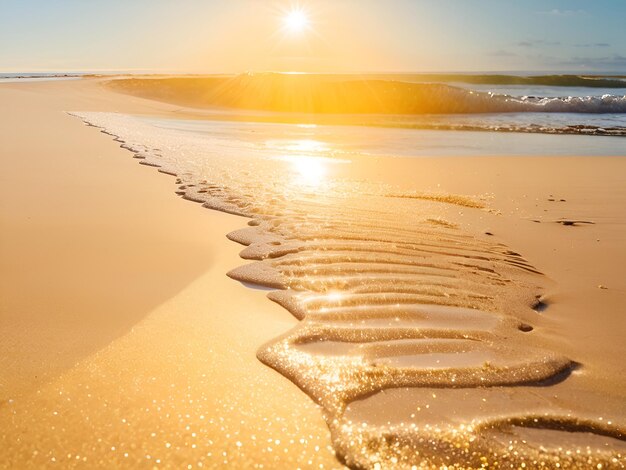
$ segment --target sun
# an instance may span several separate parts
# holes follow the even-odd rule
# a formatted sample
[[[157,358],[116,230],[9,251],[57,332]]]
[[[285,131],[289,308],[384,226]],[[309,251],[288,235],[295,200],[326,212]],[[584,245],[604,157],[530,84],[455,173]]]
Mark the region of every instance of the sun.
[[[284,18],[284,24],[287,30],[294,33],[298,33],[304,31],[309,25],[309,18],[307,14],[304,10],[300,9],[294,9],[286,14]]]

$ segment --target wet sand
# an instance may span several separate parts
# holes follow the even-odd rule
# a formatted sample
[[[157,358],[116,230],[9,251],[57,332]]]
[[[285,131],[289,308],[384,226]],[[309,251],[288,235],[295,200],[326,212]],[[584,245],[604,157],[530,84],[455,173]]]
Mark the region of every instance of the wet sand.
[[[467,199],[385,198],[382,206],[337,206],[309,193],[305,199],[316,207],[302,220],[297,213],[264,215],[262,198],[255,202],[259,223],[241,232],[246,220],[205,210],[167,194],[174,181],[138,165],[110,139],[59,111],[70,110],[142,112],[166,115],[177,108],[109,93],[83,80],[80,84],[16,85],[2,90],[23,109],[23,128],[31,130],[35,114],[43,125],[54,117],[65,126],[53,134],[60,141],[71,134],[88,139],[83,145],[112,153],[108,175],[91,163],[78,176],[101,172],[102,186],[122,172],[128,183],[106,207],[116,214],[129,205],[131,191],[141,198],[151,177],[155,187],[148,200],[169,201],[156,203],[152,223],[162,222],[172,231],[172,244],[188,246],[190,252],[214,253],[205,260],[189,255],[201,267],[182,270],[178,294],[157,286],[160,277],[172,288],[171,271],[184,255],[168,257],[143,235],[122,254],[123,263],[145,270],[147,260],[128,258],[139,250],[152,253],[160,268],[148,270],[150,276],[113,277],[123,286],[139,277],[155,289],[133,290],[132,299],[161,305],[138,310],[132,303],[118,306],[87,290],[87,300],[105,310],[116,310],[134,329],[107,319],[106,328],[84,327],[91,336],[73,331],[88,310],[99,320],[107,315],[75,303],[73,295],[60,295],[61,334],[55,336],[56,346],[43,347],[36,337],[49,317],[46,297],[33,299],[31,324],[11,325],[3,335],[20,345],[19,334],[33,341],[22,353],[7,353],[16,370],[24,371],[22,364],[39,360],[40,375],[16,371],[7,382],[17,396],[1,407],[0,419],[13,420],[2,446],[11,462],[41,464],[53,457],[103,463],[113,455],[147,463],[155,456],[168,465],[203,457],[205,464],[219,464],[206,442],[221,442],[230,463],[266,462],[285,467],[303,455],[332,466],[328,432],[316,407],[287,380],[260,365],[253,354],[288,377],[322,406],[340,457],[352,465],[418,463],[417,454],[438,465],[452,455],[468,465],[496,456],[517,464],[538,453],[537,441],[555,445],[541,456],[549,465],[568,460],[557,448],[563,443],[565,429],[578,432],[581,442],[565,442],[577,449],[592,445],[592,461],[618,464],[624,429],[623,322],[618,313],[626,303],[624,234],[626,198],[621,179],[626,166],[621,158],[475,158],[403,159],[381,170],[380,160],[366,159],[348,170],[353,178],[381,180],[408,194],[415,190],[472,196],[489,210],[457,203]],[[472,458],[450,452],[456,444],[467,443],[475,430],[449,438],[449,407],[461,404],[450,427],[490,417],[479,431]],[[227,201],[215,190],[189,186],[179,192],[229,212],[242,212],[244,196]],[[65,197],[62,207],[81,229],[102,219],[83,198]],[[122,260],[104,256],[90,264],[93,271],[84,276],[108,291],[123,289],[101,274],[108,263],[118,267]],[[40,257],[18,241],[42,233],[29,226],[15,236],[11,255],[40,267]],[[286,290],[270,295],[303,322],[299,323],[260,292],[243,288],[225,277],[227,270],[235,278]],[[57,212],[45,228],[63,244],[78,230],[61,220]],[[137,216],[114,223],[125,228],[119,238],[128,244],[129,233],[171,233],[151,226],[133,227]],[[79,335],[83,347],[66,352],[64,361],[50,361],[48,351]],[[408,207],[418,215],[407,234],[404,222],[383,217],[392,205],[405,212]],[[73,142],[75,159],[67,161],[66,173],[55,164],[49,173],[71,175],[84,157],[84,146]],[[261,261],[242,269],[236,255],[241,248],[222,237],[231,231],[230,238],[250,246],[241,255]],[[511,445],[502,436],[531,442],[521,450],[522,460],[499,451]],[[94,229],[89,254],[108,244],[119,251],[118,243]],[[366,299],[369,315],[343,329],[341,323]],[[9,227],[14,226],[25,202],[16,201],[3,212]],[[82,437],[94,422],[107,423],[107,436],[86,440]],[[15,201],[18,187],[32,172],[23,167],[3,201]],[[450,273],[450,261],[470,252],[474,261]],[[45,151],[34,144],[11,147],[11,151],[31,156]],[[28,292],[29,278],[11,280],[8,292]],[[166,225],[164,216],[182,217],[179,206],[188,207],[189,219]],[[384,303],[369,285],[396,289]],[[10,318],[25,301],[23,293],[2,313]],[[389,314],[394,303],[429,306]],[[33,203],[36,221],[52,216],[50,210]],[[375,358],[375,362],[345,363],[347,343],[352,358]],[[76,285],[69,268],[65,278],[56,274],[60,286]],[[453,362],[437,372],[428,366],[433,359]],[[80,100],[63,101],[71,86],[79,89]],[[102,198],[96,185],[81,185],[81,191]],[[368,281],[348,275],[356,262]],[[415,418],[417,402],[434,409]],[[68,186],[56,181],[48,192],[55,195]],[[248,381],[265,385],[266,393],[241,384]],[[182,236],[196,236],[203,241],[190,247]],[[471,337],[485,344],[476,349],[463,342]],[[285,416],[269,429],[263,418]],[[77,218],[68,208],[74,204],[84,208]],[[416,273],[414,255],[427,260]],[[592,221],[596,224],[563,225],[562,221]],[[372,269],[394,260],[395,269]],[[263,410],[243,414],[242,404]],[[269,452],[266,439],[281,441]],[[253,444],[265,428],[263,446]],[[45,190],[46,172],[35,188]],[[464,384],[460,390],[450,386],[453,378]],[[323,255],[312,243],[327,243]],[[339,293],[325,289],[323,276]],[[475,386],[479,375],[490,387]],[[81,259],[74,251],[63,259]],[[319,272],[325,264],[336,271]],[[55,422],[60,411],[68,419]],[[442,447],[433,456],[433,443]]]

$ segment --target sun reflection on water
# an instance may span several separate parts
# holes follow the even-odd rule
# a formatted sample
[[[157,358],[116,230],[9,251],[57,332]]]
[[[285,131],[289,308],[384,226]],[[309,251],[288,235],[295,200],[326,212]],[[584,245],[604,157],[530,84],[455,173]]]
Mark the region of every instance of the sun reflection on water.
[[[318,187],[325,181],[328,172],[327,159],[302,155],[294,155],[296,156],[285,157],[290,161],[291,167],[295,174],[294,184],[302,184],[311,187]]]
[[[265,140],[263,144],[264,150],[268,151],[272,157],[281,160],[286,163],[285,169],[287,173],[285,181],[290,191],[298,192],[302,189],[306,191],[314,190],[327,193],[338,175],[332,165],[350,163],[349,159],[339,158],[333,144],[316,138],[315,132],[308,132],[304,135],[299,135],[295,138],[277,138]],[[309,129],[309,125],[304,124],[298,126],[305,126]]]
[[[290,151],[303,152],[321,152],[329,150],[329,147],[323,142],[317,140],[309,139],[303,139],[299,140],[293,141],[288,142],[285,148]]]
[[[308,154],[316,154],[330,151],[331,149],[327,143],[316,139],[273,139],[265,141],[265,147],[271,149]]]

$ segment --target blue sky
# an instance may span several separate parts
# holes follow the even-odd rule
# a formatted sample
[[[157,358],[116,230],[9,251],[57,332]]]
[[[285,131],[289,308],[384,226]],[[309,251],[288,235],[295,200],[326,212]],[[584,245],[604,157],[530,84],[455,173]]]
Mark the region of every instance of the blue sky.
[[[0,71],[139,70],[143,71],[238,72],[251,70],[375,71],[603,71],[626,72],[626,0],[299,0],[52,0],[0,0]],[[300,34],[289,36],[281,29],[285,12],[299,7],[309,15],[310,28]]]

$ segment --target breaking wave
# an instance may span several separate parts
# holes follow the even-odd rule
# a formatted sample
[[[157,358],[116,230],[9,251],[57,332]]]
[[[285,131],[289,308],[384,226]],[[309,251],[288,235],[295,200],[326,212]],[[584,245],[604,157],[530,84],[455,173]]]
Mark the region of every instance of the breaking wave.
[[[418,83],[368,77],[297,74],[260,73],[224,77],[125,78],[109,81],[107,85],[117,91],[152,99],[194,107],[207,108],[215,107],[274,112],[325,114],[458,114],[531,112],[536,113],[626,113],[626,94],[606,94],[599,96],[568,96],[564,86],[564,96],[547,97],[519,96],[469,90],[443,83]]]
[[[626,95],[622,96],[606,94],[599,97],[594,96],[574,97],[570,96],[564,97],[537,97],[529,96],[517,97],[505,95],[499,95],[491,93],[487,93],[488,99],[494,100],[491,105],[487,104],[484,111],[477,110],[476,112],[513,112],[576,113],[626,113]],[[472,95],[477,92],[467,92]]]

